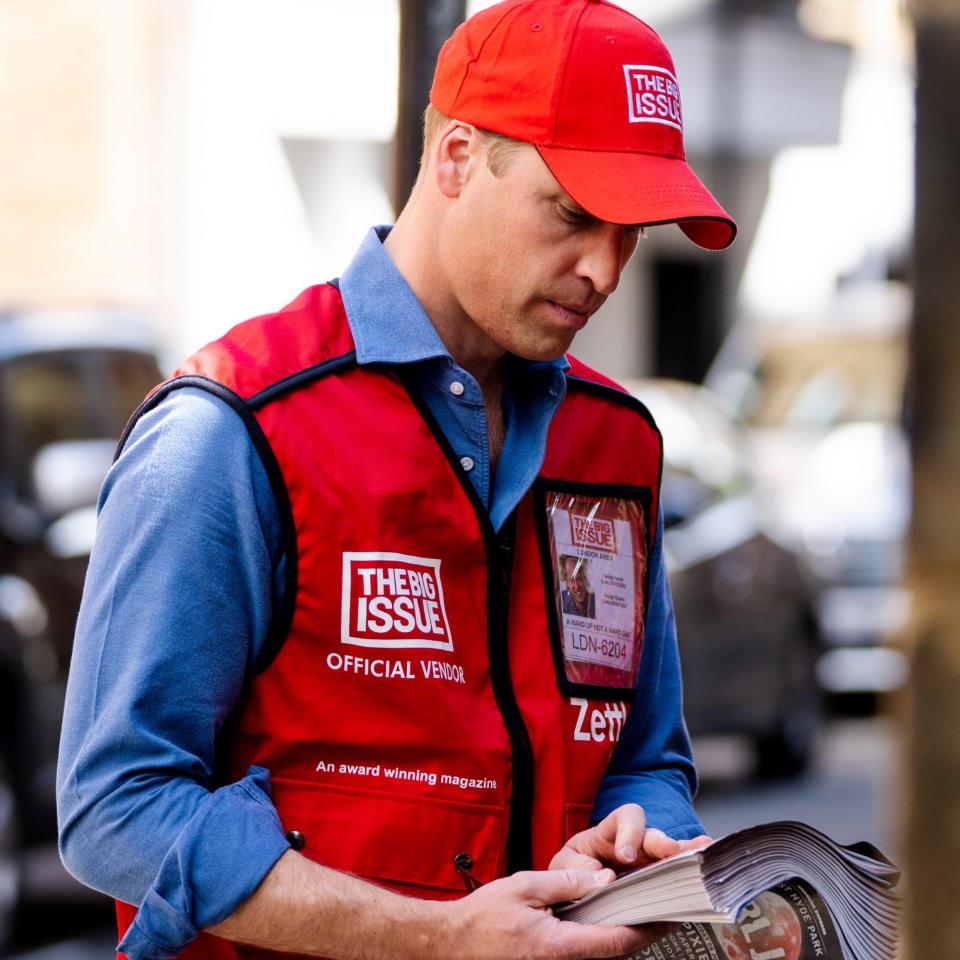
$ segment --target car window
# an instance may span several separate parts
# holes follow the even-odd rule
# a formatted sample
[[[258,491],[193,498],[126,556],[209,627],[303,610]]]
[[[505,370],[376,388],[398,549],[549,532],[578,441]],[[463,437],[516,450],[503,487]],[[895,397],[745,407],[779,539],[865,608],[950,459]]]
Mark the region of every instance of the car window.
[[[98,437],[98,417],[94,406],[83,400],[89,393],[84,367],[75,356],[53,355],[33,358],[19,358],[6,364],[3,372],[2,391],[6,455],[17,492],[26,493],[32,464],[37,452],[49,444],[70,440]]]
[[[154,357],[144,354],[116,352],[105,354],[104,360],[107,372],[106,380],[110,385],[109,408],[106,412],[109,430],[108,436],[119,438],[131,414],[144,399],[148,392],[163,378]]]
[[[118,439],[130,414],[161,376],[151,355],[127,351],[101,350],[77,350],[26,356],[9,360],[0,371],[0,397],[3,427],[4,459],[16,496],[32,499],[32,471],[38,455],[50,446],[76,441]]]

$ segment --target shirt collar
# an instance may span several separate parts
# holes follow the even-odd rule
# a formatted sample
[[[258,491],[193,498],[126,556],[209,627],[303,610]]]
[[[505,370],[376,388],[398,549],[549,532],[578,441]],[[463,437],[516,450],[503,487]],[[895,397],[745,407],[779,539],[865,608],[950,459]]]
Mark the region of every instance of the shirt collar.
[[[356,348],[357,361],[361,365],[375,363],[408,364],[436,358],[451,358],[424,309],[383,246],[392,226],[382,225],[370,229],[338,282]],[[564,373],[570,366],[565,356],[551,361],[531,362],[515,360],[530,371]]]
[[[402,364],[449,356],[448,352],[420,303],[384,248],[383,243],[390,231],[391,226],[377,226],[368,231],[353,259],[340,278],[340,289],[356,348],[358,363],[362,365],[377,362]]]

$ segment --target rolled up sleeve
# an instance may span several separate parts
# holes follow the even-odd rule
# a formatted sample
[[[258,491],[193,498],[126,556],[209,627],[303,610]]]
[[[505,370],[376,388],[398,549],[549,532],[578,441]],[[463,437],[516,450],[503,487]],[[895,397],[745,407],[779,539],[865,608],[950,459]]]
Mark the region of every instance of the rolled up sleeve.
[[[132,923],[118,949],[131,960],[174,958],[197,936],[199,930],[219,923],[252,894],[266,873],[289,847],[269,795],[269,780],[266,770],[252,766],[244,779],[197,798],[195,809],[172,844]]]
[[[68,869],[81,881],[140,909],[120,947],[131,960],[177,956],[203,928],[221,922],[249,897],[289,845],[270,799],[269,772],[255,766],[236,782],[217,782],[214,752],[217,737],[237,701],[268,630],[282,577],[284,563],[277,511],[263,467],[239,417],[224,402],[187,387],[173,394],[140,419],[101,493],[97,538],[90,562],[71,663],[58,769],[58,808],[61,854]]]

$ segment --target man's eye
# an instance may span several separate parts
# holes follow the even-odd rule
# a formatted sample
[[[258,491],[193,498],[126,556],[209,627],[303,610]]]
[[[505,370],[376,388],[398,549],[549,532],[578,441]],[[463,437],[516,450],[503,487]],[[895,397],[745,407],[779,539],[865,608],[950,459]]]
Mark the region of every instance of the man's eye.
[[[558,204],[558,210],[562,219],[570,223],[579,225],[588,223],[593,219],[590,215],[584,211],[574,210],[562,204]]]

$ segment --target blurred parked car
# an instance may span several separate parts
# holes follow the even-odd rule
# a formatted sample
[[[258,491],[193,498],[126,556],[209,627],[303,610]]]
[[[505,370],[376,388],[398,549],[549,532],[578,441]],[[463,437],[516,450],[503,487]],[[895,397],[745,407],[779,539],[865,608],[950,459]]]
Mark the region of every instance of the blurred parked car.
[[[815,673],[820,647],[815,619],[796,555],[765,535],[753,481],[744,467],[742,438],[719,400],[703,387],[668,379],[634,383],[632,392],[650,408],[664,436],[665,463],[662,489],[665,555],[674,597],[684,678],[685,713],[692,735],[736,734],[748,737],[755,746],[759,773],[768,777],[800,773],[811,760],[821,724],[821,699]]]
[[[96,523],[96,498],[127,417],[161,376],[154,352],[128,316],[102,312],[0,314],[0,946],[8,934],[19,895],[21,869],[25,853],[56,841],[55,784],[57,748],[74,626]]]
[[[818,668],[822,685],[830,694],[860,696],[892,691],[905,683],[908,665],[902,652],[889,647],[889,638],[905,626],[910,601],[902,583],[905,542],[910,513],[909,448],[902,423],[906,369],[905,325],[910,302],[903,288],[888,284],[847,293],[827,325],[740,329],[725,346],[706,380],[746,426],[751,462],[769,508],[765,523],[772,536],[803,555],[803,569],[814,593],[819,627],[828,647]]]

